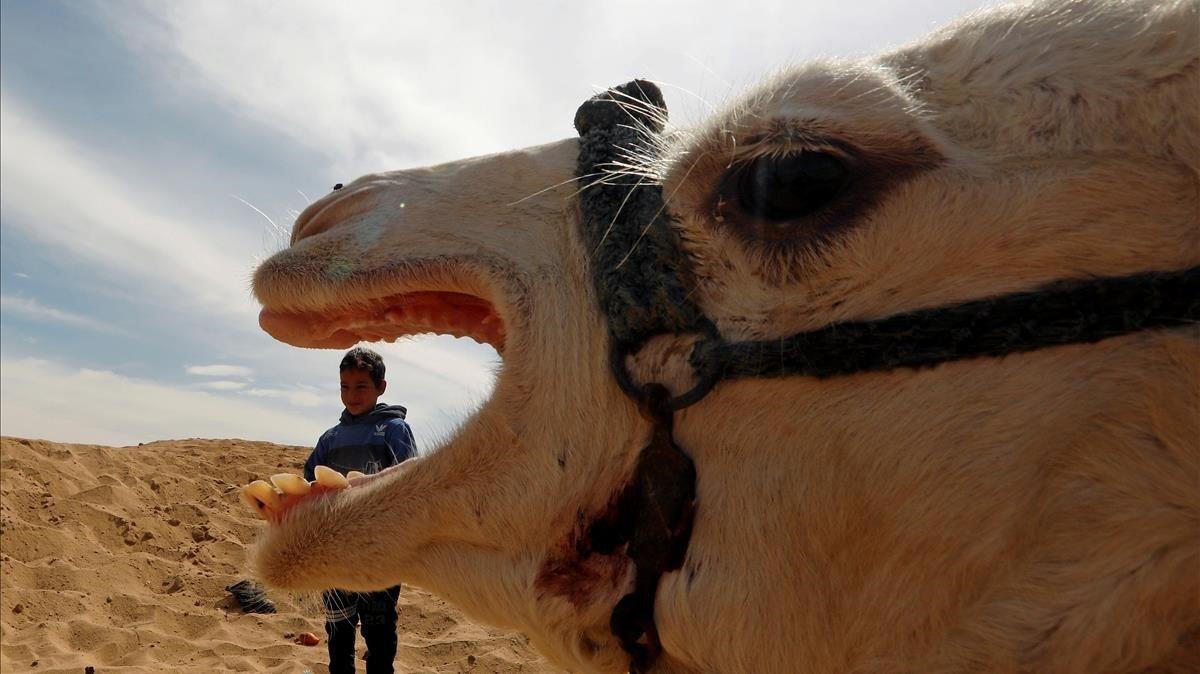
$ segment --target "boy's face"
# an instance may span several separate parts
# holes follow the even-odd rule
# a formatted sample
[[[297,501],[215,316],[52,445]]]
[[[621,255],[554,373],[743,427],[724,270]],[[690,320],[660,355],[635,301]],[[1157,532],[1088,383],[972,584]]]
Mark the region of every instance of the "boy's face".
[[[340,378],[341,400],[348,411],[353,415],[357,416],[370,411],[376,406],[379,397],[385,392],[387,382],[383,380],[377,388],[369,372],[351,369],[340,372]]]

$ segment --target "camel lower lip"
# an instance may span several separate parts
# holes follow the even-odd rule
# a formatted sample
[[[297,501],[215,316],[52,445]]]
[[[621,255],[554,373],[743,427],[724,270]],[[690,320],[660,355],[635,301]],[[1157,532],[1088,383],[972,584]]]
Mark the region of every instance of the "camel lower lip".
[[[462,292],[421,291],[388,296],[363,304],[306,311],[283,311],[264,308],[260,314],[260,326],[273,337],[291,345],[310,348],[347,348],[361,341],[392,341],[405,336],[428,333],[470,338],[502,351],[505,340],[505,326],[494,306],[486,300]]]

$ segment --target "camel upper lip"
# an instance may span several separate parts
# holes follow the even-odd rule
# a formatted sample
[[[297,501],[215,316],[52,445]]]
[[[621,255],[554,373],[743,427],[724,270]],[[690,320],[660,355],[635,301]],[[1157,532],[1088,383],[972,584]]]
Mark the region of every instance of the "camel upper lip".
[[[314,236],[334,227],[337,223],[347,221],[370,210],[375,207],[376,201],[373,197],[385,187],[395,182],[376,179],[342,188],[329,194],[306,207],[297,217],[292,229],[291,245],[295,245],[302,240]]]
[[[404,336],[429,333],[471,338],[502,352],[511,335],[512,311],[522,290],[514,285],[508,262],[483,249],[468,251],[440,248],[437,229],[428,230],[410,220],[398,195],[427,194],[432,188],[413,176],[367,176],[310,204],[295,220],[290,247],[265,260],[254,273],[253,289],[262,306],[259,325],[276,339],[297,346],[315,348],[345,348],[361,341],[393,341]]]

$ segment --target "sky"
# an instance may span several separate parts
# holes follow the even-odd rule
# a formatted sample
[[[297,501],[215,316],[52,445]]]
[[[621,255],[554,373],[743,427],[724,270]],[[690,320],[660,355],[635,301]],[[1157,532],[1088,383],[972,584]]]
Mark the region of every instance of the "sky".
[[[0,434],[114,446],[185,437],[240,438],[310,445],[340,414],[337,372],[341,352],[299,349],[276,342],[260,330],[248,280],[256,264],[285,245],[293,218],[312,200],[364,173],[424,166],[572,137],[574,109],[595,91],[642,76],[662,84],[674,124],[694,122],[773,71],[814,57],[863,55],[907,43],[935,27],[986,3],[968,0],[894,0],[746,2],[685,1],[527,2],[450,1],[437,3],[220,0],[138,1],[0,0]],[[432,448],[489,395],[498,358],[492,349],[465,339],[426,336],[376,346],[387,362],[389,387],[382,401],[406,405],[419,446]]]

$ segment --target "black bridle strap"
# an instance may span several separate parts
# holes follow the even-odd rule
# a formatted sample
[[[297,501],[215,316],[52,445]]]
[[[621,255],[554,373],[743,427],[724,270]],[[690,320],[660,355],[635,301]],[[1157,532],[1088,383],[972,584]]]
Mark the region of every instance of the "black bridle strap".
[[[581,232],[590,256],[590,268],[601,309],[607,319],[609,331],[618,349],[627,351],[652,336],[665,333],[699,332],[707,319],[688,296],[692,289],[690,268],[681,253],[682,247],[665,206],[661,186],[648,177],[623,173],[621,168],[636,161],[630,157],[657,153],[652,138],[662,131],[667,112],[660,90],[648,81],[636,80],[591,98],[576,111],[575,126],[581,136],[576,170],[580,186]]]
[[[702,342],[693,350],[690,361],[697,373],[716,380],[746,377],[809,376],[823,378],[902,368],[929,368],[945,362],[982,357],[997,357],[1056,346],[1090,343],[1142,331],[1200,324],[1200,266],[1186,270],[1076,281],[1062,281],[1031,291],[905,313],[876,320],[838,323],[781,339],[730,343],[719,339]]]
[[[574,121],[581,138],[576,172],[580,181],[581,235],[588,252],[593,285],[610,334],[610,365],[617,382],[651,423],[653,431],[620,498],[620,526],[606,536],[609,549],[622,544],[635,569],[635,587],[616,604],[610,616],[610,629],[630,657],[630,673],[649,672],[661,651],[654,615],[655,594],[662,574],[680,568],[687,549],[695,503],[695,470],[690,458],[672,441],[673,412],[679,404],[661,384],[636,385],[625,367],[625,356],[636,353],[646,339],[661,334],[703,333],[715,339],[717,331],[688,297],[692,279],[676,231],[671,227],[660,186],[648,178],[621,174],[620,166],[634,163],[633,155],[654,154],[653,137],[661,132],[667,113],[661,92],[651,83],[638,80],[595,96],[580,107]]]

